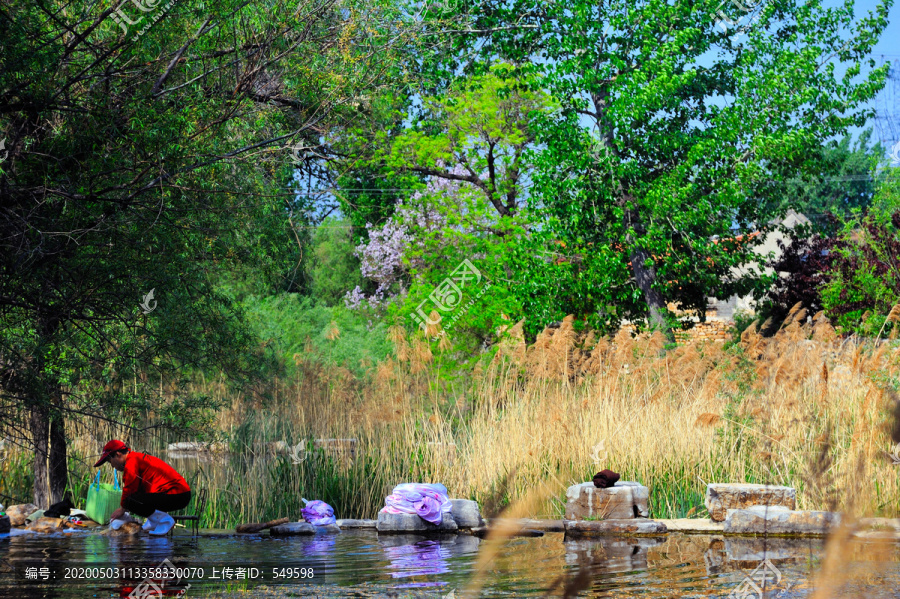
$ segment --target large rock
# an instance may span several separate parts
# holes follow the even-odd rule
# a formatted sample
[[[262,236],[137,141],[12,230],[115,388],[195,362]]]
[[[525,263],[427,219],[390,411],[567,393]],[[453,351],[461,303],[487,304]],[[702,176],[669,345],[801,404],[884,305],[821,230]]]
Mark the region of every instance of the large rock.
[[[317,527],[307,522],[292,522],[275,526],[269,529],[271,536],[290,536],[311,535],[315,535],[317,531]]]
[[[753,484],[710,483],[707,487],[705,504],[713,521],[720,522],[725,521],[727,509],[742,509],[754,506],[781,506],[793,511],[796,506],[796,490],[790,487]]]
[[[566,538],[574,538],[598,536],[658,536],[668,532],[664,524],[651,520],[630,518],[626,519],[616,520],[611,519],[595,521],[566,521]]]
[[[840,515],[834,512],[816,511],[793,511],[781,506],[755,506],[742,510],[728,510],[724,524],[724,534],[785,535],[812,536],[825,535],[840,524]]]
[[[484,525],[484,521],[481,516],[479,507],[476,501],[461,499],[451,499],[450,501],[452,506],[451,513],[454,520],[459,528],[476,528]]]
[[[645,487],[636,482],[626,481],[619,481],[612,487],[604,489],[597,488],[592,482],[583,483],[569,487],[567,491],[566,520],[580,520],[588,518],[605,519],[624,519],[640,517],[649,517],[649,490]]]
[[[447,532],[455,532],[460,528],[452,517],[444,516],[440,525],[436,525],[429,522],[414,514],[393,514],[382,511],[379,511],[376,527],[379,533],[400,533],[419,532],[424,533]]]
[[[64,529],[73,527],[64,520],[60,518],[41,517],[28,524],[27,528],[35,532],[46,533],[62,532]]]
[[[28,516],[39,509],[36,505],[30,503],[28,504],[24,504],[14,505],[6,508],[6,512],[10,519],[12,526],[23,526],[25,523]]]

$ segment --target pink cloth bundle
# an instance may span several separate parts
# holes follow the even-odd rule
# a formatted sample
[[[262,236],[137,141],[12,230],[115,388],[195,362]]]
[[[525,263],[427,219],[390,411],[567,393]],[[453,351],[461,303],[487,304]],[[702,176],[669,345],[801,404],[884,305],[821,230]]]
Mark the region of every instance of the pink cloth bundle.
[[[416,514],[425,520],[434,524],[441,524],[444,514],[451,514],[451,505],[446,487],[440,484],[410,483],[398,484],[393,490],[392,494],[386,497],[383,512],[397,514],[401,513]]]

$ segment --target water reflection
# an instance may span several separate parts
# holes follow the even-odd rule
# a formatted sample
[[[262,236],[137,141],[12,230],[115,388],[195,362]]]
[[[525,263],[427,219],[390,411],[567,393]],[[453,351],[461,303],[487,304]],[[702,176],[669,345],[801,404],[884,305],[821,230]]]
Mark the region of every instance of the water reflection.
[[[263,535],[243,536],[205,531],[198,539],[182,533],[170,538],[115,538],[93,534],[0,536],[0,597],[23,599],[37,596],[77,599],[87,596],[115,596],[141,582],[121,579],[73,582],[25,580],[20,573],[25,564],[45,567],[84,566],[154,567],[167,558],[177,567],[206,567],[239,566],[267,567],[264,583],[278,588],[282,596],[311,597],[379,597],[442,596],[455,589],[458,596],[471,579],[481,542],[477,537],[456,534],[432,539],[413,535],[379,536],[373,531],[345,531],[337,535],[273,538]],[[676,534],[650,538],[620,536],[567,541],[558,533],[538,538],[516,538],[505,541],[492,562],[485,581],[483,596],[510,598],[560,596],[560,591],[547,591],[557,579],[573,580],[580,571],[586,572],[580,597],[603,598],[684,599],[726,597],[742,589],[758,599],[757,589],[775,592],[779,599],[808,599],[824,555],[823,539],[765,539]],[[853,542],[842,555],[841,569],[850,578],[834,597],[896,598],[900,583],[900,545]],[[315,581],[274,581],[271,575],[273,566],[297,566],[315,569]],[[206,590],[220,590],[228,583],[191,579],[190,597],[203,597]]]
[[[450,566],[448,561],[451,557],[477,553],[480,539],[470,535],[449,535],[436,538],[425,538],[415,535],[380,535],[379,541],[389,562],[389,567],[391,578],[405,578],[419,576],[445,574],[450,572]]]

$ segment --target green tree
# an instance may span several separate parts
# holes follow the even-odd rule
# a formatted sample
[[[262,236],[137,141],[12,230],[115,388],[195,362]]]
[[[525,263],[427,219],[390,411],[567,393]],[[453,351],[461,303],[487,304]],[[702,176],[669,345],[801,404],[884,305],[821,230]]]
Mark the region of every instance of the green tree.
[[[313,261],[311,277],[312,297],[330,307],[341,303],[346,293],[363,282],[360,273],[358,258],[354,254],[355,246],[353,242],[352,228],[346,221],[329,217],[316,230],[313,245]]]
[[[532,122],[536,115],[549,112],[553,107],[543,90],[529,88],[527,78],[520,80],[521,75],[507,64],[493,66],[488,74],[468,78],[456,83],[440,96],[423,98],[421,110],[414,126],[393,140],[387,160],[388,166],[414,172],[424,176],[469,183],[483,194],[501,217],[512,217],[519,211],[523,190],[529,183],[530,167],[527,153],[533,149],[536,137]]]
[[[253,371],[253,341],[236,298],[218,284],[234,269],[250,270],[274,288],[297,263],[295,204],[282,191],[295,174],[286,146],[302,147],[302,159],[322,155],[327,131],[356,122],[355,100],[364,90],[384,88],[394,45],[408,41],[409,21],[389,3],[317,0],[301,5],[275,0],[253,3],[232,1],[125,4],[118,9],[48,0],[12,0],[1,5],[0,137],[7,147],[0,163],[0,425],[18,443],[34,450],[35,502],[43,506],[60,498],[67,479],[66,429],[81,418],[106,420],[126,426],[199,430],[210,401],[183,393],[181,385],[192,371],[221,369],[238,378]]]
[[[757,7],[759,19],[740,36],[715,14],[722,7],[716,0],[551,2],[484,0],[473,30],[489,32],[471,39],[484,56],[530,66],[564,109],[560,115],[543,118],[533,197],[547,224],[541,230],[545,258],[520,285],[532,292],[532,321],[573,312],[598,315],[608,323],[648,317],[652,326],[670,330],[669,302],[704,313],[708,298],[745,294],[760,283],[759,273],[744,267],[754,260],[753,247],[760,238],[743,234],[768,229],[784,207],[779,192],[783,181],[813,168],[814,149],[853,126],[862,126],[871,111],[863,107],[883,85],[886,71],[867,60],[873,71],[860,77],[862,65],[887,23],[889,0],[859,22],[854,20],[852,1],[828,10],[817,1],[800,4],[790,0],[772,0]],[[731,21],[741,16],[736,7],[728,6]],[[845,73],[837,75],[837,64],[847,65]]]
[[[861,133],[854,143],[849,133],[839,140],[832,140],[819,149],[819,162],[808,173],[789,179],[785,184],[785,202],[821,226],[825,223],[825,216],[829,213],[839,217],[849,217],[854,210],[865,209],[871,204],[875,188],[875,179],[873,174],[884,159],[884,148],[877,141],[871,145],[872,129],[867,129]]]

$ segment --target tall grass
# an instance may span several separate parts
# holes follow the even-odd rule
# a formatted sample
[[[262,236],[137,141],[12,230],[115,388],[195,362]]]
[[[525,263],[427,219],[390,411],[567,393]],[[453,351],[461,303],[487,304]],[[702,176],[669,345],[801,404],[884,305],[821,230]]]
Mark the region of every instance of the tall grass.
[[[510,339],[484,355],[474,368],[450,380],[445,367],[454,358],[397,328],[389,332],[394,354],[377,364],[361,364],[362,374],[296,353],[294,374],[266,381],[266,392],[247,396],[230,391],[220,382],[199,383],[195,391],[213,394],[230,406],[216,415],[216,430],[229,444],[231,453],[214,456],[191,473],[192,485],[209,493],[204,526],[224,526],[285,516],[298,517],[302,497],[330,502],[340,517],[374,517],[393,485],[408,481],[442,482],[454,496],[476,499],[490,512],[526,498],[530,517],[562,516],[567,485],[589,480],[595,471],[608,467],[651,488],[651,514],[655,517],[704,516],[703,497],[708,482],[766,482],[797,487],[799,509],[852,509],[860,515],[897,516],[900,511],[900,481],[889,457],[891,417],[899,365],[895,346],[839,339],[823,316],[796,312],[774,337],[763,338],[752,325],[735,344],[687,344],[665,352],[662,336],[600,338],[576,331],[570,316],[558,328],[545,330],[529,348],[524,345],[520,324],[510,330]],[[358,439],[356,457],[315,451],[299,464],[272,449],[275,441],[293,443],[331,437]],[[75,448],[97,447],[106,431],[82,436]],[[537,501],[529,492],[537,488],[556,489]]]

